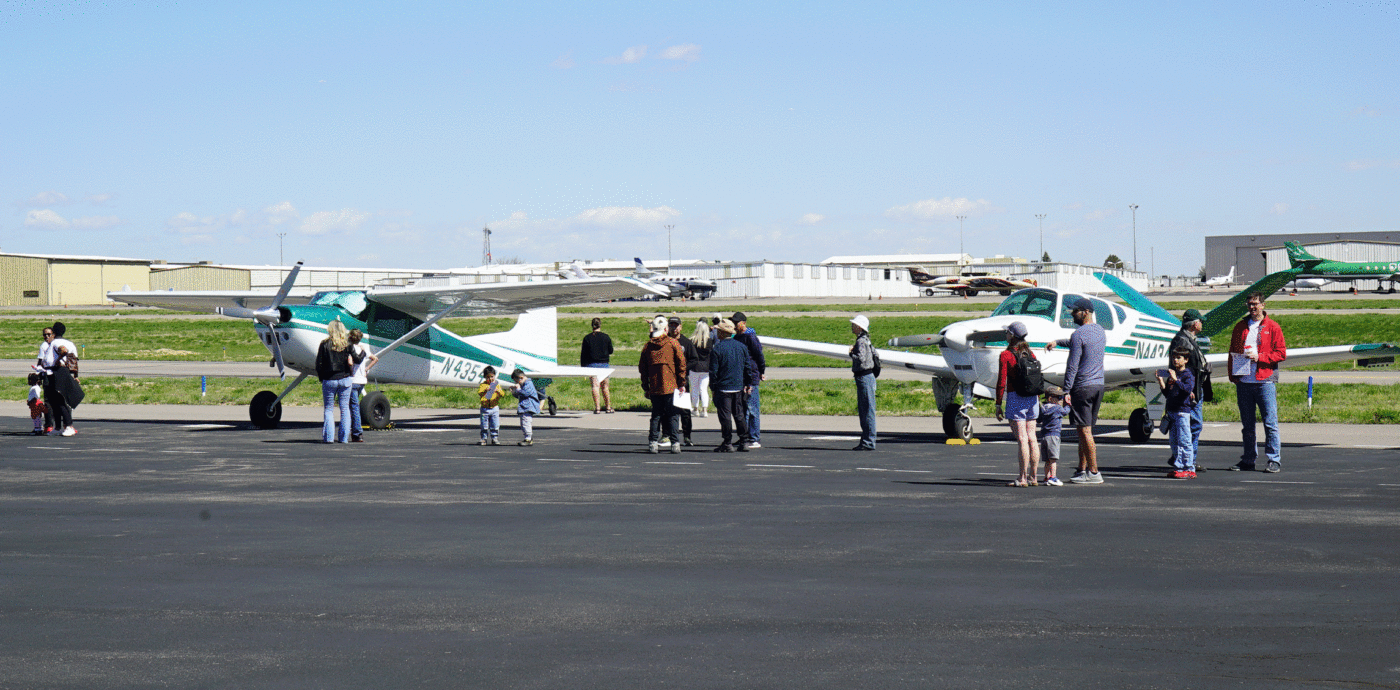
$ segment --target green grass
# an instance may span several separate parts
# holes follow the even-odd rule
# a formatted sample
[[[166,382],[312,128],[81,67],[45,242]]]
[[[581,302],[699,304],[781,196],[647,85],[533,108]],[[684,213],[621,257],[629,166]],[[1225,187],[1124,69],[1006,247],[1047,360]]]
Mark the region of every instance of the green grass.
[[[201,398],[199,378],[158,378],[92,377],[84,380],[85,404],[156,404],[225,405],[245,409],[230,412],[230,419],[244,419],[251,396],[262,390],[281,391],[281,383],[267,379],[209,378],[208,394]],[[1278,386],[1280,421],[1287,422],[1366,424],[1400,424],[1400,385],[1316,384],[1313,408],[1307,409],[1305,384],[1283,384]],[[826,380],[786,380],[765,382],[762,391],[764,413],[774,414],[847,416],[855,414],[856,405],[853,382],[846,379]],[[877,407],[880,416],[935,416],[935,400],[928,382],[882,381],[878,384]],[[370,386],[386,393],[395,407],[442,409],[475,409],[476,399],[474,389],[406,386]],[[592,410],[588,381],[567,378],[549,386],[548,392],[564,410]],[[1106,419],[1125,420],[1142,402],[1142,396],[1133,390],[1119,390],[1106,393],[1101,415]],[[1220,402],[1205,407],[1205,419],[1209,422],[1239,422],[1233,386],[1225,383],[1214,386]],[[629,380],[615,382],[612,388],[613,405],[618,410],[644,411],[650,408],[637,383]],[[320,388],[313,379],[298,387],[283,403],[289,406],[320,407]],[[26,387],[21,379],[0,380],[0,394],[11,401],[24,399]],[[973,417],[992,418],[991,402],[979,401]]]

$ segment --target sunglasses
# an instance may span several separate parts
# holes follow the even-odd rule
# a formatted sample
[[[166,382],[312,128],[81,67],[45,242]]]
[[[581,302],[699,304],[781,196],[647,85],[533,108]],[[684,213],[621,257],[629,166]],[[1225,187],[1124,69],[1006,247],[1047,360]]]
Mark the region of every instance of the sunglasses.
[[[53,337],[55,333],[49,332],[44,332],[43,335],[45,337]]]

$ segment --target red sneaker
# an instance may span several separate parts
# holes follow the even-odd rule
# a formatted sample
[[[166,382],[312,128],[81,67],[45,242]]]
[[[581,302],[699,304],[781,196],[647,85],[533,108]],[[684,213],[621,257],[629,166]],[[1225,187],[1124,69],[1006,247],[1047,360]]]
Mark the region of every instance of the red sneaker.
[[[1169,477],[1175,479],[1186,479],[1190,477],[1194,474],[1183,470],[1175,470],[1169,474]]]
[[[1197,475],[1195,471],[1188,471],[1187,474],[1187,478],[1191,478],[1193,479],[1197,477]]]

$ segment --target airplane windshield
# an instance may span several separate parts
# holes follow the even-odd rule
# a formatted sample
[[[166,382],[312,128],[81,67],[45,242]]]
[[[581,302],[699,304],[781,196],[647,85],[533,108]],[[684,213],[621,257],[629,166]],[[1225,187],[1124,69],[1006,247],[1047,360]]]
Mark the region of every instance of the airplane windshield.
[[[1054,291],[1047,289],[1027,289],[1016,292],[1003,301],[991,315],[995,316],[1010,315],[1016,316],[1020,315],[1035,316],[1049,320],[1053,320],[1055,307],[1057,300],[1057,295]]]
[[[352,316],[358,317],[367,308],[368,304],[363,291],[347,291],[343,292],[333,291],[316,293],[308,303],[318,306],[330,306],[339,307]]]

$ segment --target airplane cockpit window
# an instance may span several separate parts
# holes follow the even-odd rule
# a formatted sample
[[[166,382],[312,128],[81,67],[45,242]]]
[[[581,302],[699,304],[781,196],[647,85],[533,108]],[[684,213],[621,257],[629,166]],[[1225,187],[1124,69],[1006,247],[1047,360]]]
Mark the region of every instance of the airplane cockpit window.
[[[353,317],[359,318],[369,305],[363,291],[327,291],[315,293],[309,303],[316,306],[329,306],[338,307]]]
[[[1107,302],[1097,299],[1092,299],[1095,310],[1095,321],[1106,330],[1112,330],[1114,327],[1114,313]]]
[[[1113,307],[1119,323],[1123,323],[1126,322],[1127,318],[1126,312],[1122,306],[1115,304],[1114,303]]]
[[[1054,310],[1057,299],[1057,295],[1054,291],[1046,289],[1029,289],[1016,292],[1003,301],[993,313],[992,316],[1011,315],[1020,315],[1035,316],[1049,320],[1053,320]]]

